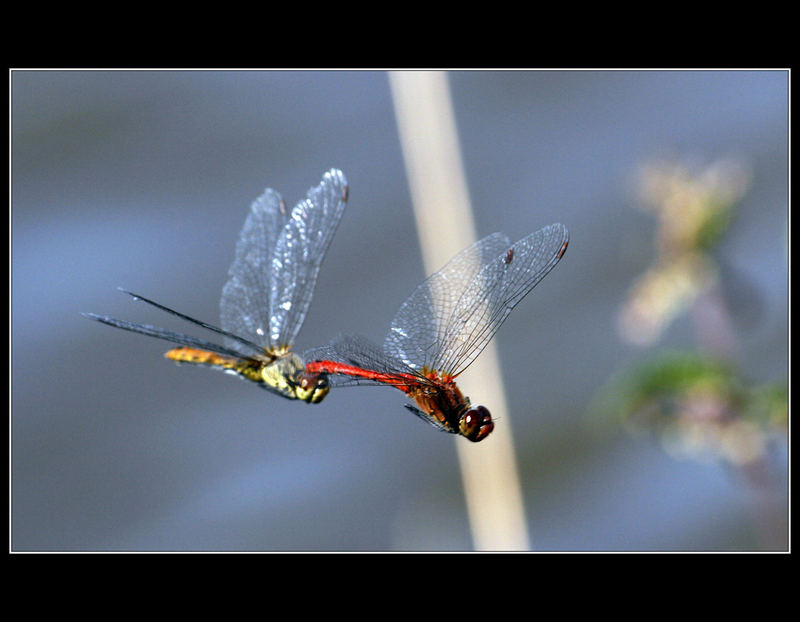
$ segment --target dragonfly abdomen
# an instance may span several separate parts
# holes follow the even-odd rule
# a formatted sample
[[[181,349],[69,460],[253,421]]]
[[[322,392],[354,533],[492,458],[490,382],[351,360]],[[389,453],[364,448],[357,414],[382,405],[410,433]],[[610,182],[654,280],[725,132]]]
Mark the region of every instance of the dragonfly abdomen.
[[[183,363],[203,364],[232,368],[236,366],[237,359],[230,357],[220,355],[213,352],[187,347],[171,349],[163,355],[169,359]]]
[[[260,368],[261,366],[252,361],[225,356],[209,351],[187,347],[181,347],[172,349],[165,353],[165,357],[180,363],[186,363],[211,366],[227,370],[231,370],[240,374],[246,378],[255,382],[261,382]]]

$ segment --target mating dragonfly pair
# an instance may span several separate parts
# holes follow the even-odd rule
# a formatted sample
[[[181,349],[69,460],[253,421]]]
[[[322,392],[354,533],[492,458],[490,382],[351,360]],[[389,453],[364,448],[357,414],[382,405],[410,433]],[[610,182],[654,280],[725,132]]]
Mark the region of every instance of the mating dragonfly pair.
[[[326,346],[306,351],[301,358],[292,348],[309,307],[320,266],[342,216],[348,197],[348,183],[340,170],[326,171],[319,185],[309,190],[306,198],[289,211],[279,193],[269,188],[253,203],[238,240],[235,255],[221,298],[221,328],[195,319],[139,295],[123,290],[130,296],[224,337],[223,345],[164,329],[89,313],[82,315],[112,326],[179,344],[164,355],[173,361],[212,367],[239,376],[283,397],[313,403],[321,402],[333,386],[376,384],[395,387],[415,402],[406,408],[443,431],[461,435],[474,442],[484,440],[495,428],[488,408],[472,405],[454,380],[476,359],[512,310],[562,258],[568,245],[568,231],[561,223],[548,226],[512,244],[504,234],[491,234],[460,252],[439,271],[422,282],[398,310],[382,348],[358,336],[340,336]]]

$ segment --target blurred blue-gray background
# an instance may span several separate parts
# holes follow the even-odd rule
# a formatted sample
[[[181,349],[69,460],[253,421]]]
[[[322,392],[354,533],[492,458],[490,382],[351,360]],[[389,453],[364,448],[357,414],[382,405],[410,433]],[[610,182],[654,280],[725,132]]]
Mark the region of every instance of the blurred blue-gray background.
[[[196,332],[115,290],[123,286],[200,319],[217,323],[219,296],[249,204],[268,186],[294,205],[330,166],[342,168],[350,183],[350,202],[320,274],[312,306],[297,345],[299,350],[325,343],[338,332],[359,332],[380,343],[398,307],[424,276],[387,75],[376,71],[19,71],[12,71],[11,348],[11,545],[15,551],[471,550],[472,544],[454,443],[466,440],[438,433],[406,412],[400,392],[378,387],[340,389],[318,406],[293,403],[215,371],[172,364],[161,357],[168,344],[87,321],[81,310]],[[478,236],[504,230],[514,239],[554,221],[571,229],[570,250],[554,271],[520,304],[497,335],[532,549],[552,551],[675,551],[784,550],[788,547],[786,441],[776,454],[776,486],[756,490],[718,461],[676,460],[653,439],[593,425],[589,407],[612,373],[641,358],[643,350],[624,343],[615,331],[615,317],[632,283],[652,263],[656,220],[638,209],[632,182],[640,165],[665,154],[709,160],[734,156],[748,161],[753,181],[719,250],[759,300],[758,320],[736,333],[742,370],[755,381],[786,380],[788,372],[788,71],[471,71],[448,73]],[[683,317],[670,327],[659,345],[692,345],[690,319]]]

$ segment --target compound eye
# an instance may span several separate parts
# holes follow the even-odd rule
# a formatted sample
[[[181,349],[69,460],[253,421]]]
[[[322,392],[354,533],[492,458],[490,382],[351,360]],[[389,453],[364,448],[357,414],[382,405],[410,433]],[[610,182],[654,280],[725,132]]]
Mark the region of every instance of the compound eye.
[[[482,440],[491,433],[494,427],[489,410],[483,406],[477,406],[468,410],[462,414],[459,420],[459,433],[471,441],[478,442]]]
[[[319,374],[302,372],[298,376],[298,386],[305,391],[308,391],[320,386],[320,382],[324,382],[327,386],[327,381],[324,376]]]
[[[312,403],[319,403],[327,395],[330,390],[330,384],[327,375],[323,374],[309,373],[304,372],[299,375],[297,385],[296,394],[299,399]]]

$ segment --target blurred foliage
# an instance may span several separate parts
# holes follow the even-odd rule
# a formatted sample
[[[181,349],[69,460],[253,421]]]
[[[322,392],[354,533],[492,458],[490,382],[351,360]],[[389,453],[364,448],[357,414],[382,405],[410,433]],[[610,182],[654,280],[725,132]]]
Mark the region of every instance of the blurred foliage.
[[[700,170],[683,163],[661,162],[644,166],[640,171],[638,189],[642,209],[656,216],[658,222],[654,263],[633,285],[618,318],[619,333],[625,341],[638,345],[650,345],[658,339],[671,321],[690,306],[699,296],[717,283],[719,269],[710,253],[727,230],[733,218],[736,206],[749,185],[750,173],[743,163],[727,158]]]
[[[601,414],[636,434],[656,432],[668,452],[677,457],[722,459],[737,466],[747,465],[762,458],[770,440],[780,438],[786,433],[788,422],[788,389],[785,383],[753,384],[741,375],[731,363],[712,356],[692,351],[669,351],[655,353],[642,362],[612,379],[595,402],[595,414]]]
[[[653,265],[634,283],[617,319],[620,335],[629,343],[646,347],[656,342],[670,322],[684,311],[695,310],[697,344],[713,343],[715,352],[735,353],[735,333],[727,327],[729,312],[718,293],[719,266],[712,253],[732,222],[738,203],[751,181],[749,171],[739,162],[727,158],[701,169],[684,163],[661,162],[643,167],[638,180],[642,207],[656,216],[658,221]],[[612,378],[593,404],[593,415],[600,413],[634,433],[655,432],[671,456],[719,459],[741,468],[764,461],[770,441],[785,437],[788,429],[788,382],[755,384],[745,379],[731,358],[705,352],[698,346],[697,350],[665,351],[654,350],[642,361]],[[708,335],[715,335],[718,339],[709,342]]]
[[[655,214],[659,220],[658,248],[660,256],[671,256],[685,252],[706,251],[718,241],[727,228],[734,213],[734,207],[746,192],[750,182],[750,172],[743,162],[733,159],[722,159],[700,170],[682,162],[660,162],[643,166],[639,175],[639,192],[642,208]]]

